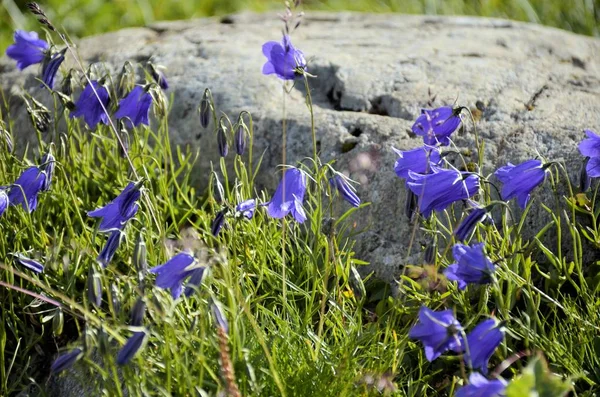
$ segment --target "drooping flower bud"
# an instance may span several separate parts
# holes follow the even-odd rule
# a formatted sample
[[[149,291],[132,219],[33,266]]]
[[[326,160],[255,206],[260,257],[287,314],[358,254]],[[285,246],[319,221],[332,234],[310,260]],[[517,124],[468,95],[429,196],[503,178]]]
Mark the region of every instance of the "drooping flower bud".
[[[131,311],[130,326],[140,326],[143,324],[143,320],[145,313],[146,308],[146,304],[144,300],[140,296],[136,301]]]
[[[218,212],[216,216],[211,225],[211,231],[212,235],[216,237],[219,233],[225,222],[225,214],[226,210],[221,210],[223,211]]]
[[[201,125],[203,128],[207,128],[209,124],[211,111],[211,107],[209,97],[210,99],[210,92],[207,88],[204,92],[204,94],[199,106],[200,120]]]
[[[47,191],[50,189],[53,176],[56,162],[54,157],[50,151],[42,157],[41,162],[40,169],[46,173],[46,177],[42,186],[41,191]]]
[[[247,140],[246,127],[243,122],[244,121],[240,119],[236,132],[234,142],[235,140],[235,145],[236,153],[240,156],[244,154],[247,144]]]
[[[77,348],[67,353],[63,354],[56,359],[51,366],[51,372],[56,374],[72,367],[75,363],[77,361],[81,358],[82,354],[82,349]]]
[[[228,149],[229,149],[226,135],[227,129],[225,125],[221,124],[221,127],[218,129],[217,134],[217,138],[219,153],[221,157],[226,157],[228,153]]]

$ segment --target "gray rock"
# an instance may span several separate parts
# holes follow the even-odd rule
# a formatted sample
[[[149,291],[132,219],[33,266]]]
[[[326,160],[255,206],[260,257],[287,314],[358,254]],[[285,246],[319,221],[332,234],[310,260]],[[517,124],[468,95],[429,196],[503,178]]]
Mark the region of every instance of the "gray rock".
[[[420,244],[428,244],[418,233],[410,253],[408,249],[413,229],[404,216],[405,184],[394,175],[395,154],[389,148],[410,149],[421,145],[423,141],[409,132],[413,121],[434,96],[436,106],[455,103],[474,109],[478,101],[484,107],[477,129],[485,144],[485,174],[509,161],[520,162],[539,154],[548,159],[565,159],[573,177],[582,162],[575,149],[584,128],[600,130],[600,40],[536,25],[484,18],[309,13],[291,39],[308,56],[310,73],[318,76],[312,83],[318,141],[323,161],[337,159],[336,166],[361,183],[358,195],[374,204],[356,214],[357,227],[371,226],[356,244],[360,257],[372,262],[372,267],[382,278],[392,279],[404,263],[419,261]],[[212,124],[207,130],[200,127],[197,110],[204,88],[211,88],[218,108],[234,119],[241,110],[249,110],[255,119],[256,153],[266,152],[259,182],[273,189],[279,176],[273,170],[281,162],[282,84],[277,78],[260,74],[265,59],[260,46],[268,40],[280,40],[282,24],[274,14],[241,14],[226,18],[157,23],[146,28],[128,29],[78,41],[78,49],[85,62],[105,62],[109,69],[118,70],[124,61],[152,61],[165,65],[174,100],[169,129],[174,143],[201,149],[200,166],[205,171],[218,155]],[[288,123],[287,159],[291,164],[311,154],[310,122],[302,84],[297,84],[285,98]],[[0,84],[6,92],[17,93],[23,87],[36,96],[42,93],[34,79],[35,70],[18,72],[10,59],[0,60]],[[33,135],[20,99],[10,99],[12,115],[18,119],[12,134],[19,138]],[[548,219],[540,205],[534,205],[528,219],[528,230],[538,230]],[[467,122],[467,131],[454,137],[457,149],[475,149],[473,129]],[[538,201],[554,202],[548,186],[535,192]]]

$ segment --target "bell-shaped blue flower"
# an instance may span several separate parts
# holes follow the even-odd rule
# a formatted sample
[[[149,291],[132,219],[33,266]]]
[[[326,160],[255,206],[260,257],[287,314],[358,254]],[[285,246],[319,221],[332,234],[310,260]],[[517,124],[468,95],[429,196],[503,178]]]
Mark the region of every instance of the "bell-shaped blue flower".
[[[24,209],[30,212],[34,211],[37,206],[37,196],[43,189],[46,179],[46,173],[36,166],[30,167],[23,172],[11,187],[8,195],[9,203],[10,205],[15,206],[21,204]]]
[[[424,217],[428,217],[433,210],[439,211],[443,210],[456,201],[468,199],[478,192],[480,184],[479,177],[474,174],[432,166],[432,173],[428,174],[418,174],[409,170],[409,178],[412,180],[406,183],[408,187],[419,199],[419,211]]]
[[[447,310],[435,312],[422,305],[419,312],[419,322],[410,329],[409,334],[410,339],[419,339],[425,346],[425,353],[427,360],[431,362],[437,358],[443,353],[451,349],[458,349],[461,345],[460,332],[462,328],[461,324],[456,320],[451,310]]]
[[[498,169],[494,174],[503,184],[501,192],[501,196],[503,200],[507,201],[514,197],[517,197],[517,202],[521,208],[525,208],[530,198],[531,191],[536,187],[544,182],[547,172],[542,162],[534,159],[526,161],[516,166],[510,163],[507,165]]]
[[[50,369],[53,374],[56,374],[72,367],[75,363],[77,361],[82,357],[82,351],[80,348],[76,348],[68,352],[63,354],[58,357],[52,364]]]
[[[476,372],[472,372],[469,378],[469,384],[458,389],[455,394],[455,397],[500,397],[505,395],[505,391],[507,384],[504,380],[498,379],[488,380],[482,375]]]
[[[453,248],[453,255],[456,262],[448,267],[443,274],[450,280],[457,281],[459,289],[464,290],[469,283],[480,284],[486,284],[490,282],[495,269],[494,265],[489,258],[485,255],[484,249],[485,243],[478,243],[471,247],[461,244],[455,244]]]
[[[17,254],[13,254],[15,260],[23,266],[38,274],[42,273],[44,269],[44,265],[43,265],[37,261],[34,260],[26,257],[19,253]]]
[[[108,116],[104,111],[102,105],[107,109],[109,101],[109,94],[107,88],[95,81],[93,81],[85,87],[75,105],[75,109],[70,114],[70,118],[83,117],[90,129],[94,130],[99,122],[107,125],[109,121]],[[94,91],[94,88],[100,100],[99,102]]]
[[[186,285],[184,295],[189,298],[194,292],[198,290],[198,288],[201,284],[206,274],[207,267],[200,267],[195,269],[190,273],[190,277]]]
[[[503,340],[505,331],[504,327],[494,319],[490,318],[479,323],[467,336],[468,355],[466,357],[466,361],[471,364],[473,369],[478,370],[485,375],[488,373],[488,365],[490,358]]]
[[[137,213],[139,206],[137,202],[139,199],[141,194],[140,192],[141,182],[136,184],[132,182],[127,185],[127,187],[112,202],[101,208],[88,212],[87,215],[91,217],[101,217],[102,219],[99,229],[102,232],[110,231],[114,229],[122,229],[128,220],[132,218]]]
[[[138,331],[131,336],[120,350],[117,356],[116,361],[118,365],[124,365],[128,363],[135,355],[138,352],[142,345],[146,336],[146,331]]]
[[[263,65],[262,73],[266,75],[274,74],[281,79],[286,80],[292,80],[301,75],[298,71],[306,69],[306,61],[303,53],[295,48],[292,44],[289,35],[284,35],[282,42],[269,41],[262,46],[262,51],[268,61]]]
[[[55,78],[59,68],[65,58],[65,50],[54,54],[44,61],[42,68],[42,80],[46,86],[52,89],[54,88]]]
[[[38,34],[34,31],[28,32],[21,30],[17,30],[14,34],[14,38],[15,44],[9,46],[6,51],[7,56],[17,61],[17,67],[22,70],[33,64],[41,63],[44,60],[45,54],[49,47],[47,42],[39,38]]]
[[[416,135],[423,136],[425,145],[438,145],[445,146],[449,145],[450,141],[449,137],[459,126],[461,122],[460,113],[463,108],[458,108],[454,109],[449,106],[445,106],[430,110],[423,109],[421,114],[412,126],[412,130]]]
[[[328,180],[332,187],[336,188],[342,197],[349,203],[356,208],[360,205],[361,201],[352,188],[345,179],[345,178],[338,174],[337,174]]]
[[[585,166],[587,177],[600,177],[600,137],[591,130],[585,130],[587,138],[580,142],[578,146],[580,153],[584,156],[589,158]]]
[[[418,148],[406,151],[401,151],[393,147],[392,150],[399,156],[395,163],[394,169],[398,177],[409,180],[409,171],[421,174],[427,174],[431,172],[431,166],[434,165],[436,166],[440,164],[441,160],[439,149],[431,146],[423,146]]]
[[[187,253],[179,253],[164,264],[154,267],[149,270],[152,274],[157,274],[156,284],[159,288],[170,289],[172,297],[175,299],[179,297],[183,291],[183,283],[186,278],[192,275],[192,274],[198,267],[191,266],[194,264],[195,260],[193,256]]]
[[[240,213],[245,217],[248,219],[252,219],[253,216],[256,208],[256,200],[254,199],[249,199],[239,203],[236,207],[236,212]]]
[[[122,234],[121,230],[116,229],[112,232],[109,237],[104,247],[100,253],[97,259],[98,263],[103,267],[101,268],[106,268],[112,259],[114,255],[120,244]]]
[[[149,93],[141,86],[136,86],[126,97],[119,102],[119,107],[114,116],[115,118],[120,119],[125,118],[128,127],[137,126],[141,124],[149,125],[149,113],[152,102],[152,95]]]
[[[454,232],[454,234],[459,241],[463,241],[470,237],[478,223],[482,222],[488,215],[487,210],[482,207],[477,207],[472,209],[466,217],[462,221],[459,225]]]
[[[5,190],[1,188],[0,189],[0,217],[5,212],[9,205],[9,199],[7,194]]]
[[[303,209],[302,204],[306,190],[306,176],[304,172],[297,168],[289,168],[286,171],[270,202],[266,204],[268,215],[273,218],[282,218],[291,213],[295,220],[302,224],[307,218]]]

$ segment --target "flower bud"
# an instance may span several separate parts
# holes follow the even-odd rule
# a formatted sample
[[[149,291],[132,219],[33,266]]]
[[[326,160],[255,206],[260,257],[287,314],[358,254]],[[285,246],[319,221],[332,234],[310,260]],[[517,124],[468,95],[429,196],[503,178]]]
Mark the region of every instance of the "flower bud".
[[[246,128],[242,121],[240,119],[240,124],[239,124],[236,132],[234,142],[235,140],[235,145],[236,153],[240,156],[244,154],[247,144]]]
[[[78,348],[73,350],[60,356],[55,360],[51,366],[51,372],[56,374],[72,367],[75,363],[77,361],[81,358],[82,354],[82,350]]]
[[[221,157],[226,157],[228,153],[228,149],[229,149],[227,140],[226,131],[226,127],[223,125],[218,129],[217,134],[217,138],[219,153]]]
[[[131,311],[130,325],[135,326],[141,326],[143,323],[143,319],[145,314],[146,306],[145,302],[144,302],[143,298],[138,298],[135,303]]]
[[[207,128],[209,124],[210,119],[211,109],[209,98],[209,92],[210,92],[207,88],[204,92],[203,98],[202,98],[199,109],[200,117],[200,123],[203,128]]]
[[[218,213],[217,214],[211,225],[211,232],[213,236],[217,237],[219,233],[225,222],[225,210],[223,210]]]

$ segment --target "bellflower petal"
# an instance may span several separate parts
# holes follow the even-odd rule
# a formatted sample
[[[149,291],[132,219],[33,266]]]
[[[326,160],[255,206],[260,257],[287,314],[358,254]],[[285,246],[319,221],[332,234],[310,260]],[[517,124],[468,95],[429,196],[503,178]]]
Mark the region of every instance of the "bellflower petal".
[[[343,198],[354,207],[358,207],[360,205],[361,201],[352,188],[347,182],[344,177],[340,175],[336,175],[328,180],[332,187],[335,187]]]
[[[118,119],[126,118],[125,123],[129,128],[136,127],[141,124],[149,125],[149,113],[152,102],[152,95],[146,91],[140,86],[135,86],[131,92],[123,99],[119,103],[119,107],[114,117]]]
[[[50,370],[52,373],[56,374],[72,367],[75,363],[77,361],[82,357],[82,351],[80,348],[76,348],[71,351],[63,354],[58,357],[52,364]]]
[[[41,160],[41,164],[39,168],[46,174],[43,185],[41,191],[46,191],[50,190],[52,180],[54,172],[56,161],[52,153],[48,152],[43,156]]]
[[[275,192],[270,202],[266,204],[268,215],[274,218],[282,218],[291,212],[293,216],[299,223],[303,223],[306,219],[302,204],[306,190],[306,176],[304,172],[297,168],[290,168],[285,171],[284,177]],[[285,189],[285,198],[284,196]]]
[[[425,354],[428,361],[433,361],[446,351],[458,348],[461,344],[461,340],[459,333],[462,329],[461,325],[454,317],[452,310],[447,310],[435,312],[422,305],[419,314],[419,322],[410,329],[409,334],[410,339],[419,339],[425,346]]]
[[[454,234],[459,241],[463,241],[467,239],[473,232],[478,223],[482,222],[488,215],[485,208],[480,207],[472,209],[468,215],[464,218],[458,227],[454,232]]]
[[[134,333],[127,341],[118,353],[116,361],[118,365],[124,365],[128,363],[135,355],[141,347],[146,336],[146,331],[140,331]]]
[[[40,39],[36,31],[28,32],[21,30],[17,30],[14,34],[14,38],[15,44],[9,46],[6,51],[7,56],[17,61],[17,67],[22,70],[33,64],[41,63],[44,60],[45,52],[49,47],[48,43],[44,40]]]
[[[236,206],[236,212],[240,213],[245,217],[248,219],[252,219],[253,216],[256,208],[256,200],[254,199],[250,199],[242,202]]]
[[[456,262],[448,267],[444,273],[449,280],[457,281],[460,289],[465,289],[468,283],[482,284],[486,284],[491,281],[491,277],[495,270],[494,266],[490,259],[485,254],[484,249],[485,243],[479,243],[471,247],[461,244],[454,245],[453,250],[453,255]]]
[[[62,51],[52,55],[49,60],[43,64],[42,71],[42,80],[50,89],[54,89],[55,78],[59,68],[65,58],[64,53],[66,52]]]
[[[430,110],[423,109],[421,114],[412,126],[412,130],[416,135],[423,136],[425,145],[438,145],[447,146],[450,142],[449,137],[459,126],[461,122],[460,115],[461,108],[454,109],[449,106],[445,106]]]
[[[472,372],[469,378],[469,384],[459,388],[456,392],[455,397],[498,397],[505,396],[504,392],[507,385],[506,381],[499,379],[488,380],[482,375],[476,372]]]
[[[97,259],[100,264],[101,264],[102,268],[106,268],[113,257],[120,244],[122,234],[121,230],[116,229],[112,232],[107,241],[103,249],[100,253]]]
[[[24,209],[30,212],[34,211],[37,206],[37,196],[42,191],[46,181],[46,173],[36,166],[30,167],[23,172],[11,187],[8,196],[10,205],[15,206],[21,204]]]
[[[516,166],[510,163],[506,166],[499,168],[494,174],[503,184],[501,192],[502,199],[507,201],[516,196],[518,204],[521,208],[525,208],[530,198],[531,191],[536,187],[544,182],[546,176],[546,172],[540,160],[528,160]]]
[[[419,210],[424,217],[428,217],[433,210],[439,211],[443,210],[456,201],[468,199],[477,193],[479,189],[479,178],[477,175],[450,169],[443,169],[432,165],[432,173],[428,174],[419,174],[409,171],[409,177],[411,181],[407,182],[407,186],[413,193],[419,197]]]
[[[109,94],[107,88],[95,81],[93,81],[85,87],[75,105],[75,109],[70,114],[70,118],[83,117],[90,129],[94,130],[98,123],[108,124],[109,122],[107,114],[103,111],[102,104],[107,110],[109,101]],[[95,89],[100,100],[99,102],[93,90]]]
[[[591,130],[585,130],[587,138],[580,142],[578,146],[580,153],[585,157],[600,157],[600,137],[596,133]]]
[[[469,361],[469,357],[473,369],[478,370],[485,376],[488,372],[488,364],[491,357],[504,338],[504,328],[495,320],[490,318],[479,323],[467,336],[467,343],[469,350],[469,356],[465,358]]]
[[[217,237],[225,222],[225,210],[221,210],[223,211],[218,212],[213,221],[211,225],[211,234],[216,237]]]
[[[263,53],[268,60],[264,65],[262,71],[264,75],[274,74],[281,79],[286,80],[292,80],[299,76],[296,69],[306,69],[306,62],[303,53],[295,48],[292,44],[288,35],[284,35],[282,42],[280,43],[272,41],[264,44],[262,48]]]
[[[8,195],[7,195],[5,190],[4,189],[0,189],[0,217],[5,212],[9,205],[9,200]]]
[[[186,253],[179,253],[164,264],[154,267],[149,270],[152,273],[157,274],[156,284],[159,288],[170,289],[173,298],[175,299],[179,297],[183,291],[183,282],[187,277],[191,276],[195,269],[189,269],[195,260],[194,257]]]
[[[135,184],[131,181],[127,186],[120,194],[120,195],[104,207],[88,212],[87,215],[91,217],[103,217],[98,231],[105,232],[114,229],[122,229],[126,223],[128,221],[137,213],[139,206],[137,202],[141,196],[140,189],[141,183]]]
[[[600,157],[592,157],[594,158],[589,158],[585,167],[587,174],[588,177],[600,177]]]
[[[138,298],[135,303],[131,311],[130,322],[130,326],[141,326],[143,323],[143,319],[145,314],[146,308],[146,304],[142,298]]]
[[[406,151],[401,151],[392,147],[392,150],[399,156],[395,163],[394,169],[398,177],[409,180],[409,171],[422,174],[426,174],[431,172],[431,165],[439,165],[441,161],[440,152],[437,148],[430,146],[423,146],[418,148]]]
[[[190,277],[188,282],[186,285],[184,293],[186,297],[190,297],[198,288],[202,282],[206,273],[207,268],[205,267],[195,268],[190,274]]]
[[[42,273],[44,269],[44,265],[32,259],[28,258],[23,255],[19,253],[20,254],[14,254],[14,256],[15,260],[25,267],[38,274]]]

